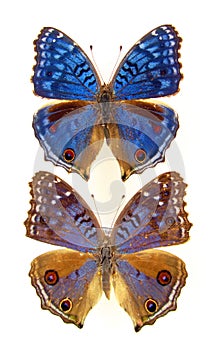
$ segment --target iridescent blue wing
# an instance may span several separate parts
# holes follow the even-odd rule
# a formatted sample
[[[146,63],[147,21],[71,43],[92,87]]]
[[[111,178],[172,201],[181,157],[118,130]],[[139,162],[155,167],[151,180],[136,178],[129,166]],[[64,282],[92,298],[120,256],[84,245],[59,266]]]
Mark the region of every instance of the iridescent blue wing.
[[[127,100],[152,98],[171,95],[177,92],[179,88],[179,83],[182,77],[180,73],[180,69],[181,65],[178,61],[180,44],[181,40],[174,28],[170,25],[164,25],[155,29],[146,35],[135,44],[127,54],[119,66],[112,81],[111,85],[115,96],[115,100]]]
[[[168,172],[159,176],[143,187],[129,202],[119,216],[115,224],[115,227],[112,233],[112,243],[116,245],[119,253],[131,253],[151,248],[179,244],[188,240],[189,236],[189,230],[191,226],[184,208],[185,204],[183,198],[185,194],[185,185],[179,174],[175,172]]]
[[[43,28],[38,38],[35,42],[35,49],[37,53],[36,60],[36,64],[34,68],[34,74],[33,78],[34,90],[37,95],[48,98],[72,100],[76,99],[83,100],[95,100],[100,87],[100,82],[94,67],[87,56],[75,42],[60,31],[54,28],[49,28]]]
[[[104,132],[102,126],[98,124],[98,111],[94,104],[90,104],[80,101],[71,101],[47,106],[42,108],[34,115],[33,126],[36,136],[44,150],[46,160],[52,161],[54,165],[58,165],[63,167],[70,172],[77,172],[87,181],[89,177],[91,164],[94,161],[102,146],[104,138]]]
[[[101,275],[98,272],[97,265],[91,253],[83,253],[67,249],[63,249],[46,253],[34,259],[31,264],[30,276],[32,284],[35,288],[41,300],[41,305],[43,309],[47,309],[56,315],[60,316],[66,323],[74,323],[77,327],[82,328],[87,314],[90,310],[98,301],[102,293]]]
[[[102,232],[96,219],[92,211],[78,194],[65,182],[53,174],[41,171],[36,174],[30,184],[32,197],[31,202],[31,209],[29,210],[28,217],[25,223],[28,237],[51,244],[57,245],[85,252],[94,252],[100,243]]]
[[[125,180],[133,173],[141,173],[147,168],[154,166],[159,162],[164,160],[165,153],[170,144],[175,137],[179,125],[178,122],[177,116],[174,110],[162,104],[150,103],[146,101],[136,101],[132,104],[122,103],[117,104],[113,102],[112,107],[113,123],[108,123],[107,127],[109,131],[107,140],[108,144],[119,163],[121,170],[122,179]]]
[[[153,166],[164,159],[165,152],[174,138],[178,128],[178,121],[176,113],[171,108],[161,104],[150,103],[146,101],[135,101],[135,103],[108,103],[90,104],[80,101],[71,101],[47,106],[42,108],[34,115],[33,126],[35,134],[44,150],[46,160],[50,160],[56,165],[60,165],[70,172],[78,172],[85,180],[89,179],[91,164],[95,159],[101,148],[105,137],[108,144],[119,163],[121,171],[121,176],[124,181],[133,173],[140,173],[149,167]]]
[[[116,262],[116,270],[113,276],[113,282],[115,293],[121,307],[123,307],[132,319],[136,331],[138,331],[145,325],[152,324],[160,317],[172,310],[175,310],[177,306],[177,299],[183,286],[185,285],[187,274],[184,262],[177,257],[169,253],[154,249],[150,249],[146,251],[132,254],[125,254]]]

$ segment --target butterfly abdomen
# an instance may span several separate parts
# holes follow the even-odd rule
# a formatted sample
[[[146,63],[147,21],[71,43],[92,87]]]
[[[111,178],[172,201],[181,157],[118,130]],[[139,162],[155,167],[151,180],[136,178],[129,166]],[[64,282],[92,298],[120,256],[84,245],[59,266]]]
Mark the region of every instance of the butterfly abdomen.
[[[112,268],[113,264],[114,254],[111,248],[112,247],[103,247],[100,249],[99,260],[99,264],[101,268],[102,278],[102,288],[107,298],[110,299],[111,280],[112,272]]]

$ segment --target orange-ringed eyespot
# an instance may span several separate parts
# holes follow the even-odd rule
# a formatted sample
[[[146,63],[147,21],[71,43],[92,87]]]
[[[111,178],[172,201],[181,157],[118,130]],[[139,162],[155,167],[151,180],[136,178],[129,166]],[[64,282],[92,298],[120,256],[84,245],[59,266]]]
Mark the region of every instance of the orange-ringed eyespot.
[[[71,162],[75,159],[75,153],[73,149],[68,148],[66,149],[65,149],[63,153],[63,157],[65,161],[70,163]]]
[[[59,278],[57,271],[53,270],[47,270],[44,275],[44,278],[45,282],[49,285],[54,285],[58,282]]]
[[[142,163],[145,162],[146,158],[146,152],[142,149],[138,149],[135,153],[135,158],[138,163]]]
[[[60,308],[63,312],[67,313],[68,312],[72,309],[72,301],[68,298],[64,298],[66,299],[61,300],[60,304]]]
[[[156,311],[157,311],[158,306],[156,301],[150,298],[148,299],[147,299],[145,303],[145,307],[146,311],[147,311],[151,314],[152,314]]]
[[[159,271],[159,272],[157,276],[157,280],[159,284],[164,286],[169,284],[171,282],[172,276],[170,272],[166,270],[163,270]]]

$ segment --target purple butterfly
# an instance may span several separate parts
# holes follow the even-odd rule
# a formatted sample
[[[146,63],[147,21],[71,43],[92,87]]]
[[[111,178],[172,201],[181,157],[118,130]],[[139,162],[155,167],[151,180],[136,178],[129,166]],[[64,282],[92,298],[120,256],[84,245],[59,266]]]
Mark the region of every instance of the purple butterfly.
[[[118,302],[130,316],[134,324],[135,330],[139,331],[144,325],[153,324],[157,318],[176,308],[176,302],[187,276],[185,265],[181,259],[167,252],[154,249],[156,247],[166,246],[184,243],[188,240],[191,225],[184,209],[185,203],[183,199],[186,186],[178,173],[174,172],[167,172],[154,179],[135,194],[122,211],[111,229],[101,228],[92,211],[78,193],[62,180],[53,174],[41,171],[35,175],[31,184],[31,208],[27,219],[25,223],[28,237],[44,242],[65,247],[66,249],[57,250],[46,253],[34,259],[31,266],[30,275],[32,283],[41,299],[42,307],[61,317],[66,322],[72,323],[81,328],[88,312],[99,300],[103,290],[107,298],[110,298],[110,288],[112,282]]]

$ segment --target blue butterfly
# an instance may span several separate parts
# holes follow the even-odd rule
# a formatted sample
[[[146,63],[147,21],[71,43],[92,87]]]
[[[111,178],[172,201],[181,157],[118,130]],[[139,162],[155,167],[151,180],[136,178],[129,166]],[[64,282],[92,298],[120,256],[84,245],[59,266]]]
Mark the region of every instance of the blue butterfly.
[[[54,99],[67,100],[41,108],[34,116],[33,125],[35,134],[44,150],[46,159],[51,161],[56,165],[60,165],[69,171],[75,171],[79,173],[87,180],[90,174],[90,167],[100,150],[105,139],[119,163],[121,171],[121,176],[124,181],[134,172],[138,173],[164,159],[165,152],[174,138],[179,127],[177,116],[173,109],[161,103],[149,102],[144,99],[154,98],[171,95],[178,91],[181,78],[179,58],[179,51],[181,39],[171,25],[163,25],[153,30],[137,42],[126,55],[118,67],[112,80],[109,84],[102,84],[95,68],[87,56],[75,42],[59,30],[52,28],[44,28],[35,42],[35,48],[37,53],[33,76],[34,92],[40,96]]]
[[[30,273],[31,281],[41,299],[42,307],[61,317],[65,322],[72,323],[81,328],[89,311],[98,302],[103,290],[107,298],[110,298],[110,287],[112,281],[116,296],[120,304],[131,317],[136,331],[140,330],[144,325],[153,324],[159,317],[176,308],[176,302],[187,276],[185,265],[183,261],[170,253],[152,248],[185,243],[189,237],[189,230],[191,226],[184,208],[185,183],[177,172],[168,172],[158,176],[134,195],[117,218],[114,227],[105,229],[101,227],[91,209],[75,190],[62,180],[53,174],[41,171],[35,175],[31,184],[31,205],[26,222],[27,236],[36,240],[69,248],[49,252],[37,257],[32,261]]]

